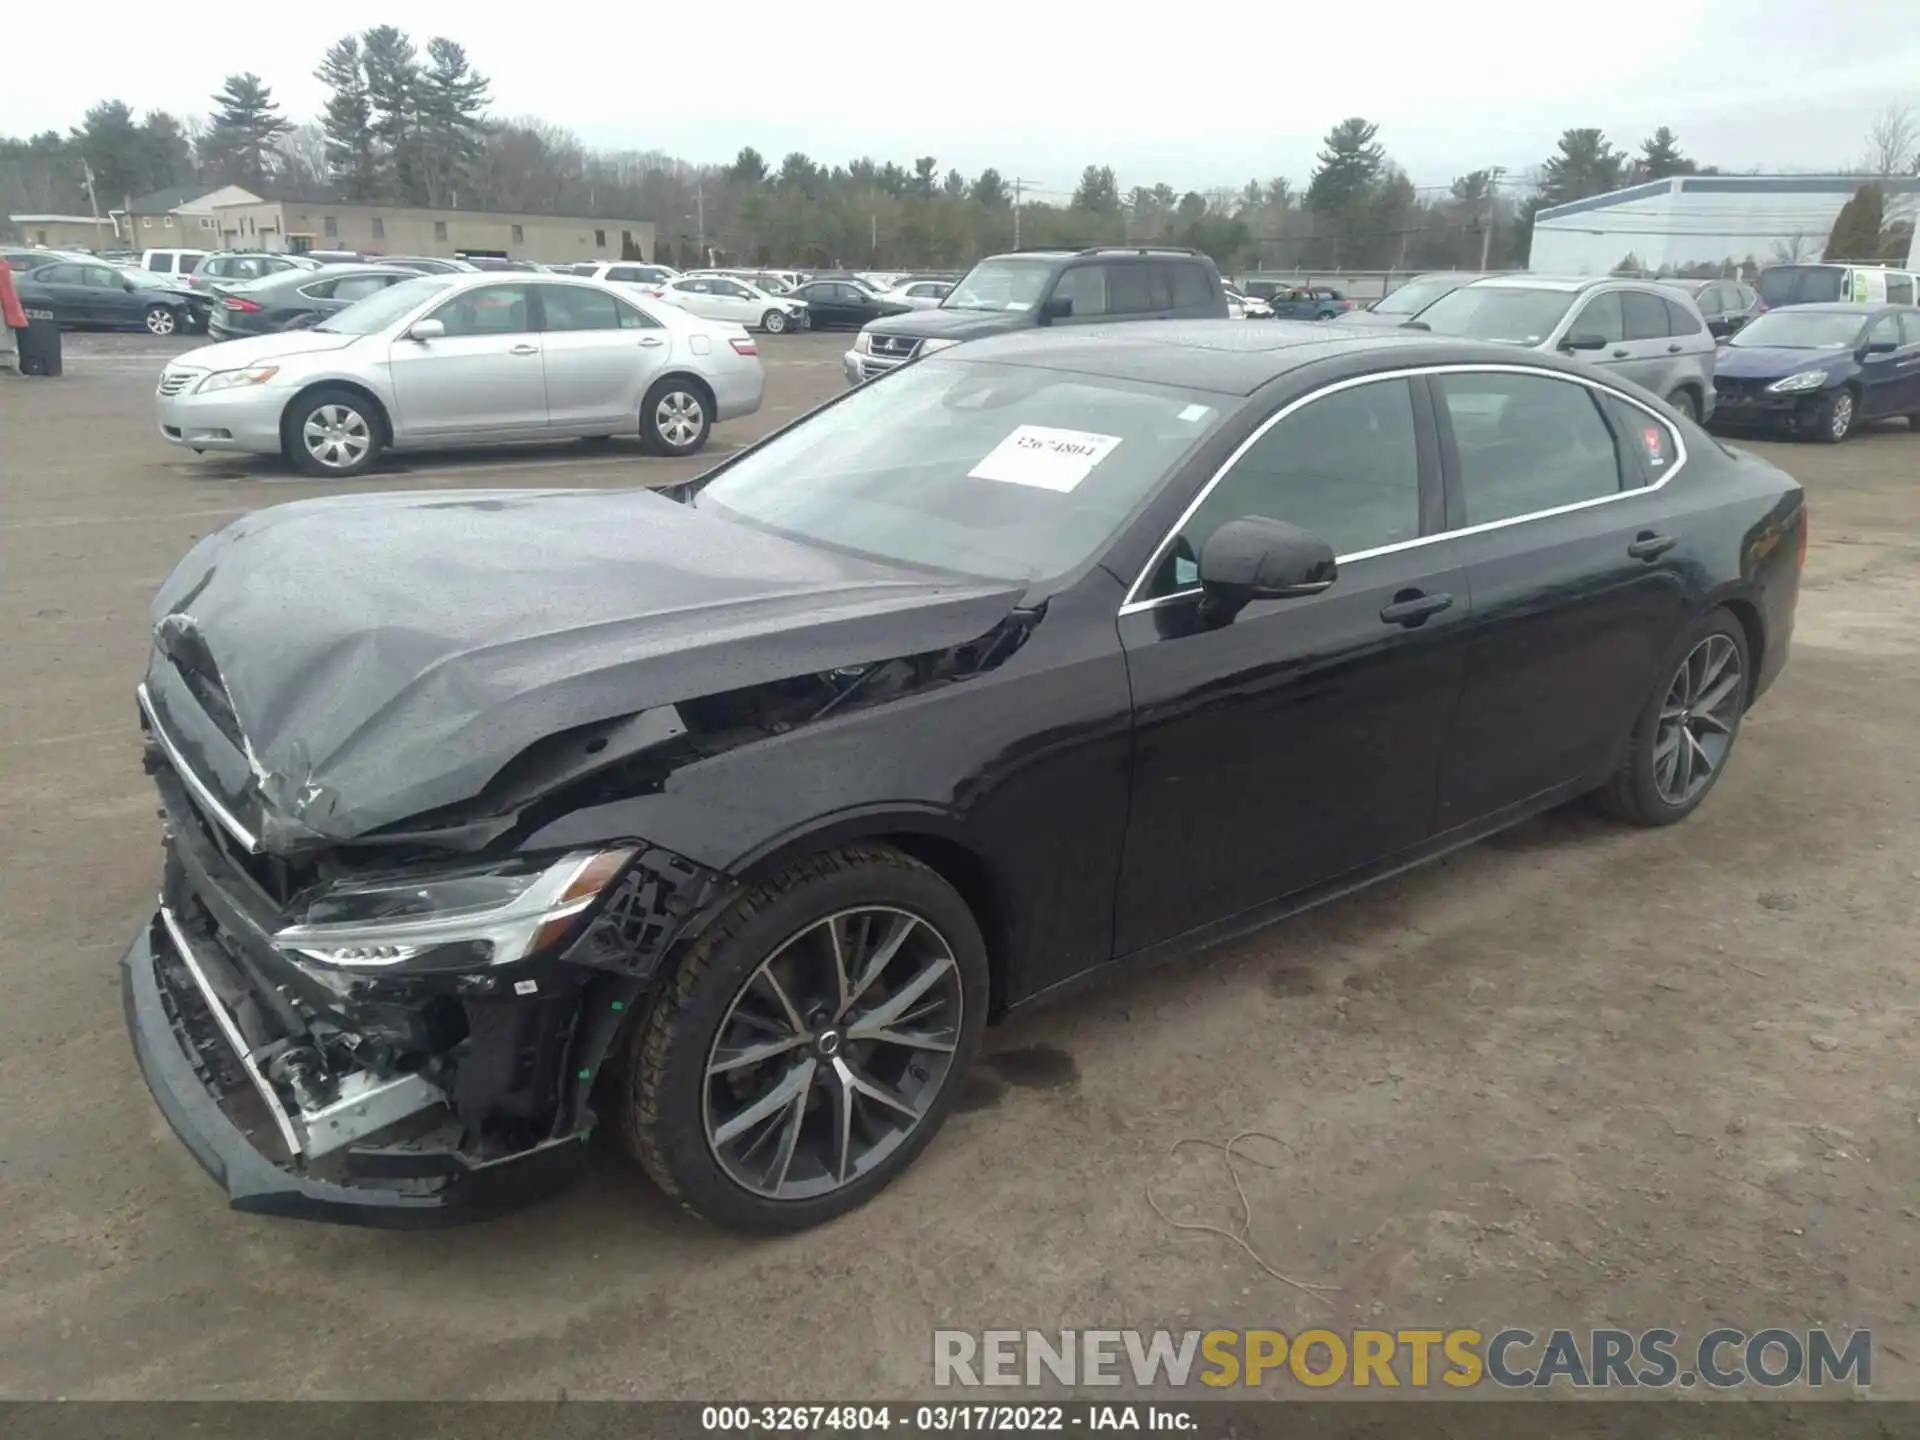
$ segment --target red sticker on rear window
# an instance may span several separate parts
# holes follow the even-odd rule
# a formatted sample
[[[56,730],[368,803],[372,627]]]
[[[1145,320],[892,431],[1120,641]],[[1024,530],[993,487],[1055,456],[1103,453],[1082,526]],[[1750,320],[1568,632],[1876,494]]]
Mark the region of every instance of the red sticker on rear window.
[[[1657,426],[1649,426],[1643,429],[1643,439],[1650,464],[1656,467],[1664,465],[1665,461],[1663,432]]]

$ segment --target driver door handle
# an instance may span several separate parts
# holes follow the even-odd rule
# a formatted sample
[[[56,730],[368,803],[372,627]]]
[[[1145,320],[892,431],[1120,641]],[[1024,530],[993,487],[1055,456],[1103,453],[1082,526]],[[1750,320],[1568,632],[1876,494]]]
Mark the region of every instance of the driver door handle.
[[[638,339],[637,344],[642,347],[652,348],[659,347],[663,342],[660,338],[652,336],[648,336]]]
[[[1429,616],[1450,608],[1453,602],[1451,595],[1443,593],[1428,594],[1417,590],[1404,590],[1397,593],[1394,599],[1379,612],[1381,621],[1410,628],[1422,625]]]
[[[1649,532],[1642,532],[1628,547],[1628,554],[1633,558],[1650,561],[1657,558],[1673,548],[1678,542],[1676,537],[1660,535]]]
[[[1613,358],[1628,358],[1630,352],[1625,348],[1617,348],[1612,351]]]
[[[1683,346],[1677,343],[1669,344],[1668,353],[1673,354],[1681,353]]]
[[[521,344],[512,347],[508,353],[519,356],[538,354],[538,347],[531,344]]]

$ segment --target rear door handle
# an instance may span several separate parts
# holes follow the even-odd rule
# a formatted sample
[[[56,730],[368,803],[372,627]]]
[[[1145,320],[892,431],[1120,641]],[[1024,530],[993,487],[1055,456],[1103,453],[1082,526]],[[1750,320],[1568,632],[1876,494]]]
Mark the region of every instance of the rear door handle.
[[[660,346],[663,342],[660,338],[652,336],[647,336],[638,340],[637,344],[642,347],[652,348]]]
[[[1617,348],[1612,351],[1613,358],[1628,358],[1630,352],[1625,348]]]
[[[1681,353],[1683,346],[1677,343],[1668,345],[1668,353],[1673,354]]]
[[[1451,595],[1442,593],[1429,594],[1416,590],[1404,590],[1397,593],[1394,599],[1379,612],[1381,621],[1411,628],[1421,625],[1430,616],[1450,608],[1453,602]]]
[[[508,353],[519,356],[538,354],[538,347],[530,344],[522,344],[512,347]]]
[[[1671,550],[1678,542],[1676,537],[1659,535],[1649,532],[1642,532],[1628,547],[1628,554],[1634,558],[1651,561]]]

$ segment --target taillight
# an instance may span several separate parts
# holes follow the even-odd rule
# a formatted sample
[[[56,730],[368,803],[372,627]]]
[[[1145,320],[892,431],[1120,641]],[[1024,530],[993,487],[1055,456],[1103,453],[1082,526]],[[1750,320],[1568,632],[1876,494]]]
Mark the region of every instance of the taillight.
[[[736,353],[745,356],[752,356],[757,355],[757,344],[750,336],[730,337],[730,344]]]
[[[1804,569],[1808,548],[1810,532],[1810,511],[1803,499],[1796,549],[1796,566]]]
[[[238,312],[249,313],[260,311],[261,306],[255,302],[236,296],[227,296],[223,303],[226,309]]]

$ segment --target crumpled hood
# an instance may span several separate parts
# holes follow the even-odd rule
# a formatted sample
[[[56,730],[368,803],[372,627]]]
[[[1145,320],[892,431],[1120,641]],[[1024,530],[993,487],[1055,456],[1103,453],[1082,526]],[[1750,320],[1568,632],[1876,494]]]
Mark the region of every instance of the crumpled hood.
[[[159,590],[149,618],[209,656],[238,723],[269,850],[346,839],[471,797],[525,747],[562,730],[750,685],[960,644],[987,632],[1015,606],[1021,593],[1000,583],[943,580],[802,545],[644,491],[503,491],[340,497],[283,505],[252,514],[197,543]],[[156,648],[149,665],[149,690],[188,705],[173,660]]]
[[[1715,357],[1715,374],[1732,378],[1781,378],[1808,369],[1831,369],[1838,365],[1852,369],[1853,356],[1848,350],[1817,350],[1762,347],[1721,346]]]

